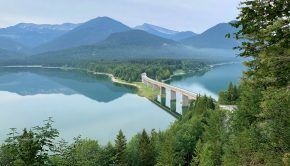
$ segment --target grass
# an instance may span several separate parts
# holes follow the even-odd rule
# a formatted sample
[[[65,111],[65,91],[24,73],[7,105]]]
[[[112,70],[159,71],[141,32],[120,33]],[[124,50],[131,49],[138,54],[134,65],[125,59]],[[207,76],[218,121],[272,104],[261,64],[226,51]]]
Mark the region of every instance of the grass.
[[[160,92],[159,89],[154,89],[150,87],[145,86],[142,82],[136,82],[132,83],[135,84],[138,88],[137,94],[141,96],[145,97],[149,99],[154,100],[154,99],[159,93]]]
[[[113,82],[126,85],[133,86],[137,88],[137,94],[140,96],[148,98],[150,100],[154,100],[156,96],[160,93],[159,89],[154,89],[150,87],[145,86],[142,82],[132,82],[132,83],[122,80],[118,78],[113,77]]]

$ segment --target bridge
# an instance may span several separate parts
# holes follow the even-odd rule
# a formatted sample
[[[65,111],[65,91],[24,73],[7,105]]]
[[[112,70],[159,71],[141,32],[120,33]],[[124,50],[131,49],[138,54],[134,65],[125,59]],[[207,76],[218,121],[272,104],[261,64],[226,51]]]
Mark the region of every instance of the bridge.
[[[182,102],[181,100],[182,108],[182,112],[187,111],[190,103],[191,101],[195,101],[197,98],[198,94],[181,88],[177,87],[161,82],[154,80],[148,77],[147,77],[146,73],[142,73],[144,74],[141,74],[142,82],[147,86],[151,87],[155,89],[160,89],[160,91],[161,105],[165,106],[166,100],[166,90],[169,90],[170,92],[170,110],[176,112],[176,93],[180,93],[182,97]]]

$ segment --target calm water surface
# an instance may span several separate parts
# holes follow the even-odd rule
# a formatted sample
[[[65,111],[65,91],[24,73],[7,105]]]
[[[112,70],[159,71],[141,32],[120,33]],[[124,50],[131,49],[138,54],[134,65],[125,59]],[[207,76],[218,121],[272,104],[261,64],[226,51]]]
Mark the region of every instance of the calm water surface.
[[[236,63],[232,64],[218,65],[214,67],[210,71],[206,72],[201,72],[201,73],[188,76],[175,77],[169,83],[176,86],[201,94],[203,94],[211,96],[216,99],[218,98],[218,93],[222,90],[226,90],[230,82],[235,83],[233,84],[238,84],[242,75],[242,71],[246,70],[246,66],[245,68],[241,63]]]
[[[58,70],[30,69],[31,70],[23,69],[2,69],[0,73],[0,141],[3,141],[10,128],[19,128],[30,127],[42,124],[42,121],[52,116],[55,123],[55,127],[60,130],[61,137],[70,141],[74,137],[80,135],[85,138],[91,138],[98,139],[103,145],[109,140],[113,141],[118,130],[122,129],[127,137],[131,137],[144,128],[149,131],[154,128],[158,130],[165,130],[175,119],[171,115],[157,107],[145,98],[137,96],[130,88],[114,84],[105,76],[94,76],[84,73]]]
[[[199,94],[204,95],[210,96],[215,99],[217,100],[218,98],[218,93],[222,90],[226,90],[230,82],[233,82],[234,84],[238,84],[242,75],[242,72],[247,69],[240,63],[233,63],[235,64],[230,64],[218,65],[214,67],[209,71],[205,72],[201,72],[197,74],[182,76],[174,77],[171,81],[167,82],[172,85],[186,89]],[[176,106],[177,112],[181,113],[182,112],[181,107],[182,109],[181,102],[181,95],[177,93],[177,101]],[[169,106],[170,104],[170,93],[171,92],[167,91],[166,100],[166,105]]]
[[[60,131],[62,137],[69,141],[74,137],[80,135],[84,138],[89,138],[98,139],[100,143],[105,144],[108,140],[113,141],[118,130],[122,129],[128,138],[131,137],[144,128],[148,131],[154,128],[158,130],[164,130],[175,120],[172,116],[155,105],[146,99],[135,94],[133,89],[112,83],[108,77],[104,76],[95,76],[81,72],[65,71],[54,69],[12,69],[0,68],[0,142],[4,140],[11,127],[21,129],[25,127],[29,128],[41,124],[43,120],[52,117],[55,122],[54,126]],[[209,95],[216,99],[219,91],[227,88],[229,82],[238,83],[243,70],[246,69],[240,64],[232,64],[228,65],[217,66],[208,72],[182,77],[176,77],[169,83],[198,93]],[[177,111],[181,113],[181,105],[177,102]],[[177,95],[177,101],[181,97]],[[166,104],[169,106],[169,99]]]

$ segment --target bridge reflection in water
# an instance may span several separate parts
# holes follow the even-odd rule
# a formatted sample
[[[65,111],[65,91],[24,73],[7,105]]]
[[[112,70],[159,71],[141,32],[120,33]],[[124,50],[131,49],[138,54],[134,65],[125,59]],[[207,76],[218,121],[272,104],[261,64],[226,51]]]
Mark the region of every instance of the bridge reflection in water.
[[[198,95],[198,94],[181,88],[177,87],[161,82],[154,80],[148,77],[147,77],[146,73],[141,74],[142,82],[147,86],[151,87],[155,89],[160,89],[160,101],[161,107],[167,108],[171,113],[178,115],[180,115],[177,111],[176,113],[177,97],[176,99],[177,93],[181,94],[182,97],[181,102],[182,110],[182,114],[187,111],[191,102],[195,101]],[[166,92],[169,91],[170,93],[170,107],[167,107],[166,104]],[[157,105],[159,101],[158,102],[157,96],[156,99],[154,101]]]

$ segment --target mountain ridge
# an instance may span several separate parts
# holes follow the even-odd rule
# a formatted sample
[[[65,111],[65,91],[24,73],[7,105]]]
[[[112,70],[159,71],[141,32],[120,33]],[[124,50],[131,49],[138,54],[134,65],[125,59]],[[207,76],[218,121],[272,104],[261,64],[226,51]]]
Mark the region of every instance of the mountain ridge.
[[[226,34],[230,33],[231,34],[232,34],[238,30],[234,28],[228,23],[220,23],[208,29],[202,33],[193,37],[188,38],[181,40],[181,43],[195,47],[200,48],[217,48],[228,49],[232,49],[233,47],[238,45],[238,42],[234,39],[231,38],[231,39],[226,38]]]
[[[168,29],[158,26],[146,23],[143,24],[138,26],[137,26],[133,29],[137,29],[145,31],[151,34],[153,34],[157,36],[173,40],[177,41],[183,39],[190,37],[192,37],[196,35],[196,33],[189,31],[176,31]]]
[[[81,25],[72,30],[57,38],[36,48],[36,52],[39,52],[52,51],[64,49],[72,47],[77,47],[79,46],[93,44],[101,41],[105,39],[111,34],[113,33],[126,31],[132,29],[120,22],[108,17],[98,17],[94,19],[93,19],[81,24]]]

